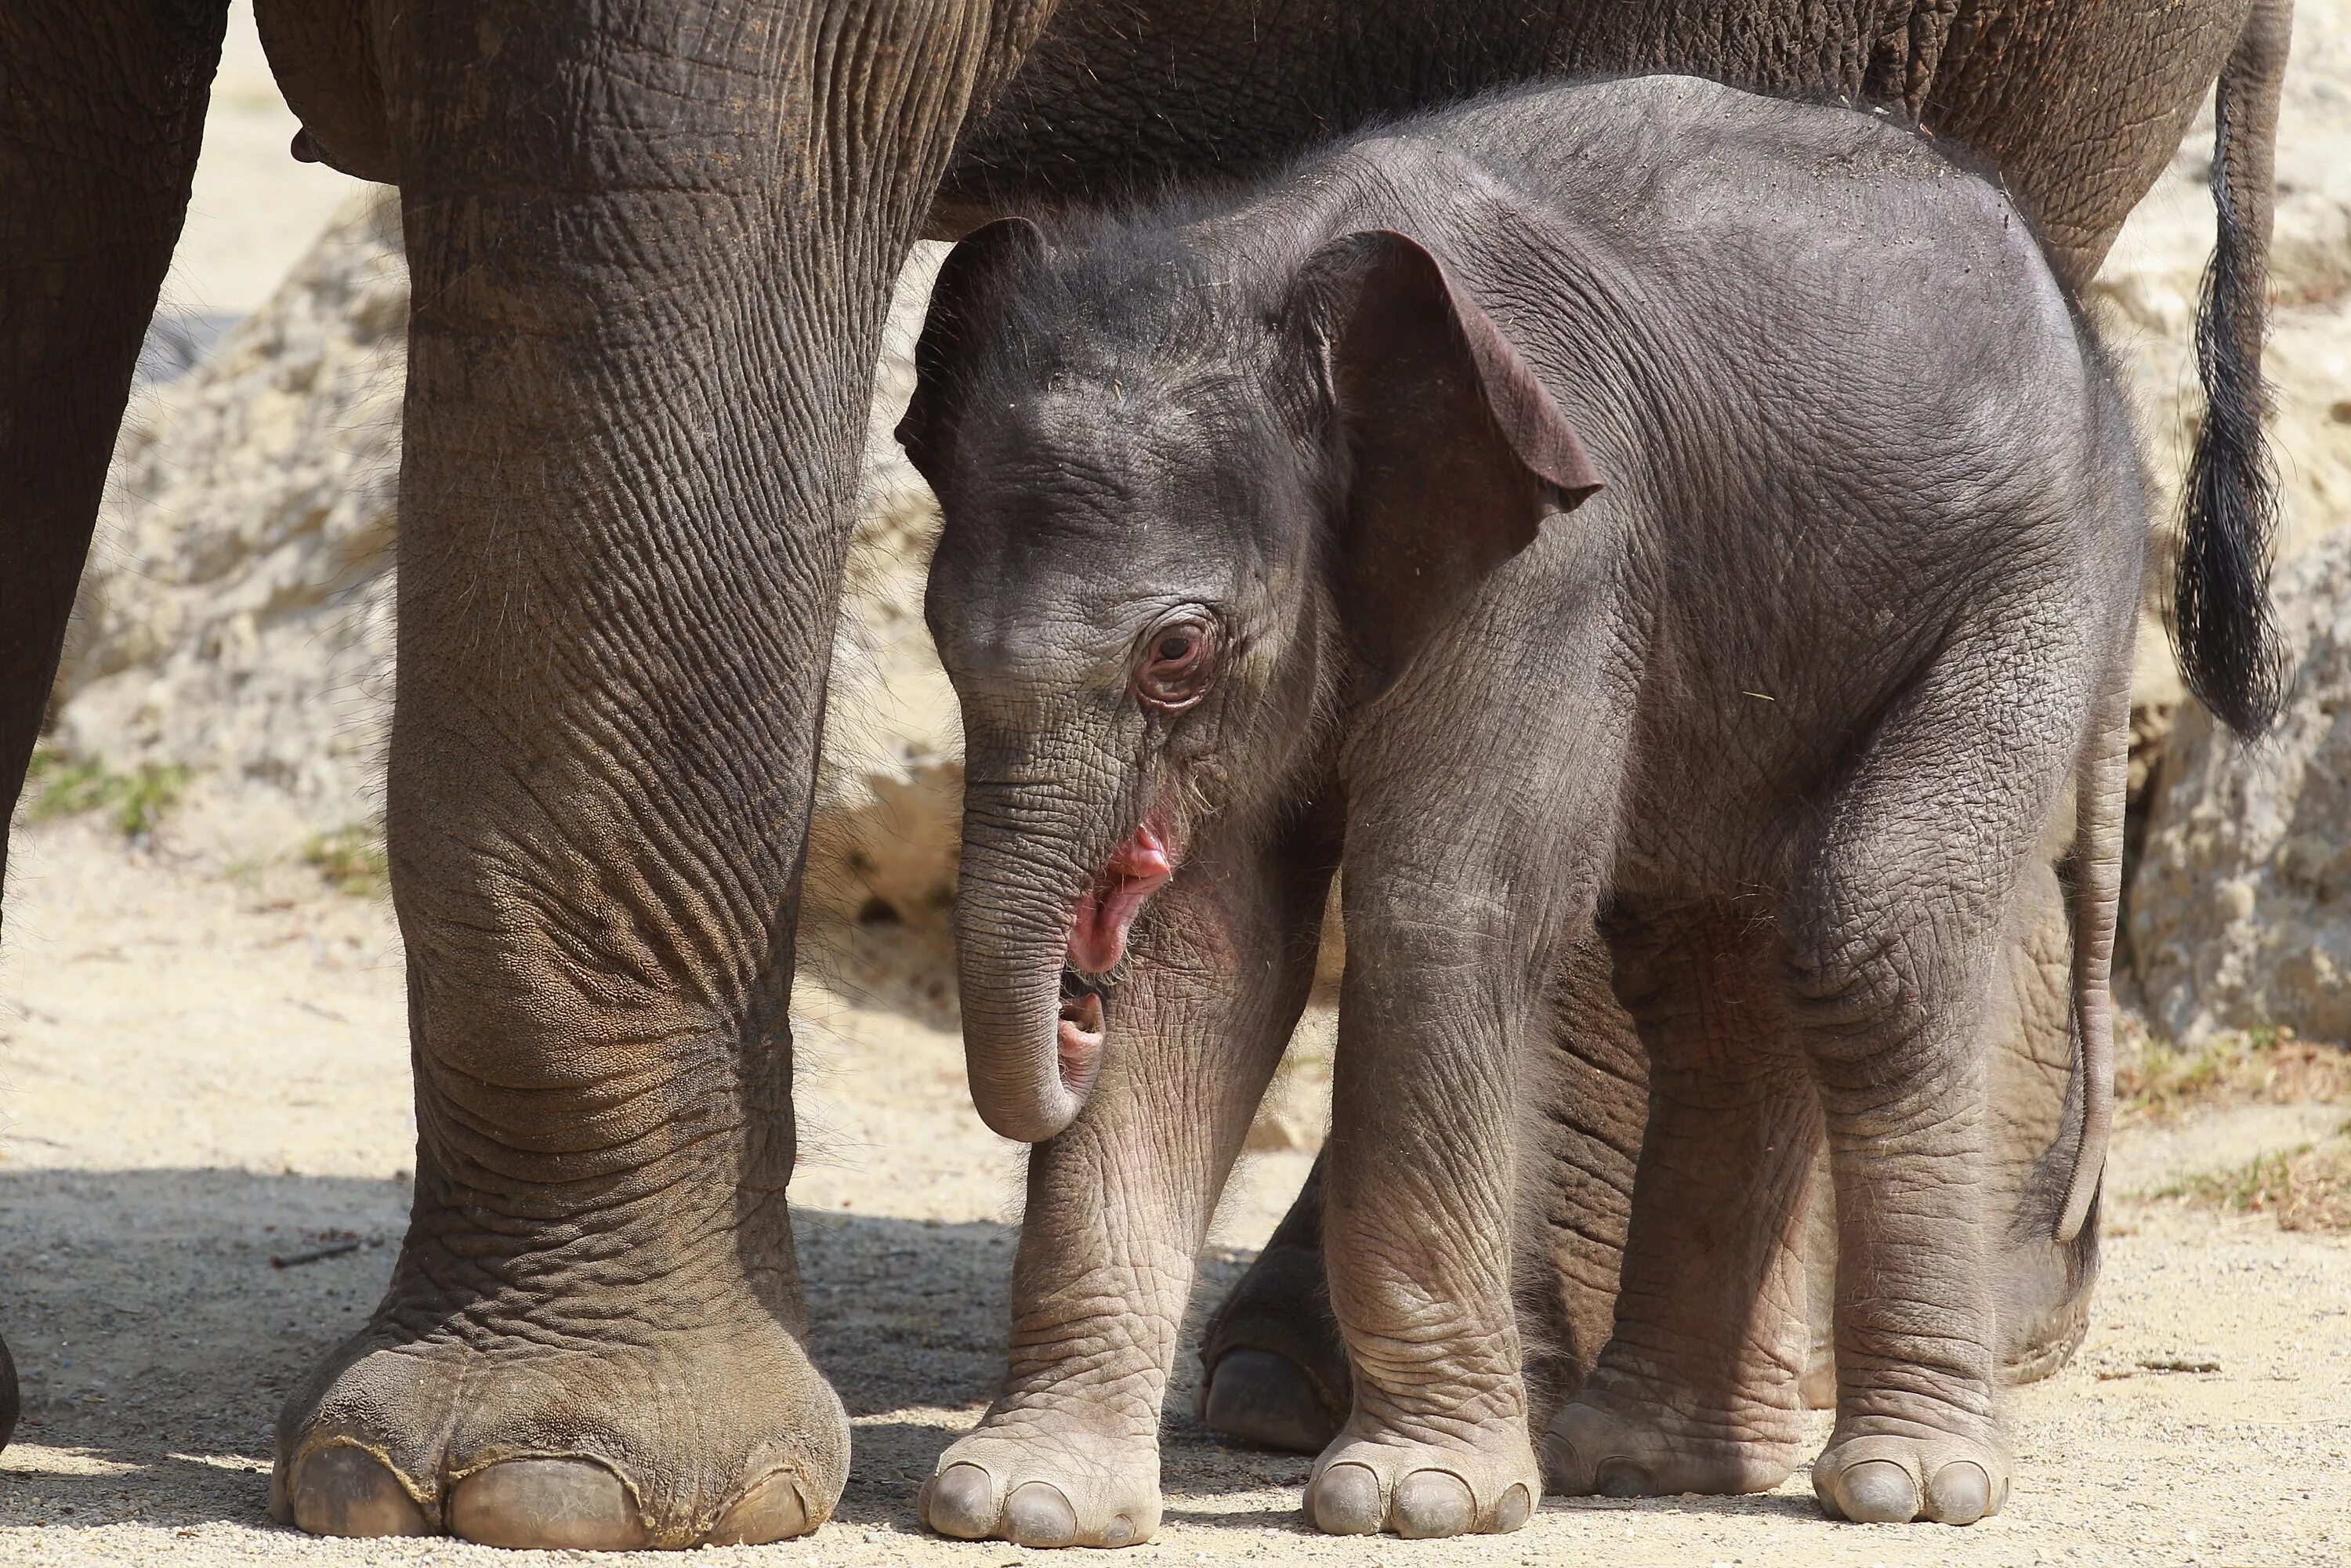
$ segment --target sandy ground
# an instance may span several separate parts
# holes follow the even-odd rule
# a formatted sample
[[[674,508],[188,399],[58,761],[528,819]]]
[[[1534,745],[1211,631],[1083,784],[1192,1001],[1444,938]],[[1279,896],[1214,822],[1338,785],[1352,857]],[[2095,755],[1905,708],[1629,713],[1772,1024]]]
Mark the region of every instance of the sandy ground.
[[[362,1319],[386,1277],[403,1214],[412,1144],[397,938],[384,904],[329,893],[306,867],[239,865],[166,826],[156,845],[129,849],[101,818],[20,829],[0,983],[0,1317],[26,1383],[26,1424],[0,1462],[0,1563],[512,1563],[461,1542],[320,1542],[274,1526],[263,1512],[270,1421],[292,1378]],[[2095,1327],[2074,1368],[2017,1396],[2018,1481],[2009,1514],[1970,1529],[1861,1529],[1822,1521],[1802,1476],[1761,1499],[1550,1502],[1519,1535],[1452,1543],[1344,1542],[1307,1534],[1296,1509],[1306,1460],[1222,1448],[1188,1417],[1188,1385],[1169,1399],[1166,1527],[1134,1561],[1386,1563],[2342,1563],[2351,1546],[2351,1245],[2127,1197],[2116,1205]],[[779,1563],[1012,1563],[1033,1553],[925,1537],[910,1500],[939,1448],[984,1407],[998,1363],[1020,1158],[970,1112],[937,947],[905,934],[834,946],[802,987],[802,1113],[811,1154],[793,1183],[820,1358],[856,1418],[852,1478],[837,1519],[810,1540],[743,1553]],[[2340,1109],[2250,1106],[2122,1139],[2115,1185],[2131,1193],[2323,1132]],[[1195,1309],[1220,1294],[1296,1188],[1304,1154],[1259,1155],[1230,1195]],[[282,1269],[273,1261],[350,1242],[350,1251]]]

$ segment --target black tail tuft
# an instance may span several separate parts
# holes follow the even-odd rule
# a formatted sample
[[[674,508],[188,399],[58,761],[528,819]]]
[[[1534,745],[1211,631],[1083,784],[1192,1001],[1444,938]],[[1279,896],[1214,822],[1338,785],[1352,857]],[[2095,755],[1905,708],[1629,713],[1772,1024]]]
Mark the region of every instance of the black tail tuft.
[[[2257,49],[2242,49],[2222,78],[2210,186],[2220,220],[2216,248],[2203,278],[2194,340],[2206,411],[2187,473],[2181,545],[2175,584],[2172,632],[2188,688],[2238,736],[2251,739],[2265,732],[2278,714],[2292,668],[2272,616],[2268,590],[2272,546],[2279,514],[2276,482],[2262,424],[2268,400],[2260,363],[2267,311],[2267,193],[2232,188],[2242,148],[2232,139],[2273,134],[2269,126],[2238,124],[2237,89],[2245,78],[2276,68]],[[2263,155],[2245,160],[2266,187],[2270,162]]]
[[[2205,415],[2185,478],[2186,506],[2175,586],[2173,629],[2186,685],[2230,729],[2249,739],[2267,730],[2282,700],[2289,664],[2279,644],[2267,598],[2270,550],[2279,512],[2275,479],[2262,425],[2266,393],[2256,361],[2249,361],[2240,344],[2259,340],[2259,292],[2250,300],[2231,228],[2224,222],[2220,241],[2204,277],[2196,334],[2199,376],[2205,393]]]

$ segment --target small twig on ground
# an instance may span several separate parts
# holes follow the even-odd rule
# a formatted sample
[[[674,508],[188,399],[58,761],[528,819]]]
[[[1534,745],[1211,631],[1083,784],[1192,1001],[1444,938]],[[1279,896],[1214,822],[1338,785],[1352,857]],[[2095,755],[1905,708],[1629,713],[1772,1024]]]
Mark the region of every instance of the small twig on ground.
[[[359,1249],[365,1244],[362,1240],[353,1239],[318,1248],[303,1252],[283,1256],[272,1256],[269,1260],[273,1269],[286,1269],[317,1262],[349,1254]]]

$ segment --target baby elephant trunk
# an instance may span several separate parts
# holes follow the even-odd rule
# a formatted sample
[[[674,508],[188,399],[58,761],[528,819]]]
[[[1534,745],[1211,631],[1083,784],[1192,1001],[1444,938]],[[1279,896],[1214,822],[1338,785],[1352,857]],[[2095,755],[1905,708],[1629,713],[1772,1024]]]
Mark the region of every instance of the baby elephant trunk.
[[[1044,852],[1033,831],[1008,835],[968,807],[954,922],[967,1071],[974,1103],[989,1128],[1008,1139],[1035,1143],[1056,1135],[1074,1119],[1092,1084],[1100,1059],[1102,1012],[1098,996],[1063,993],[1073,898],[1059,856]]]

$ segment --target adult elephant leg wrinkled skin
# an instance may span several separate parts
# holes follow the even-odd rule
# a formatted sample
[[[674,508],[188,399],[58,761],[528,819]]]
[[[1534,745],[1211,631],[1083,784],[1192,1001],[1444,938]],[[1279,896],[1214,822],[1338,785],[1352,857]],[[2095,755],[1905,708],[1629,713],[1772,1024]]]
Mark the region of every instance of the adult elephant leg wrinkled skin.
[[[408,956],[420,1145],[412,1225],[386,1298],[364,1329],[306,1381],[280,1416],[273,1510],[310,1531],[359,1535],[447,1531],[496,1545],[590,1548],[761,1542],[806,1532],[828,1517],[846,1477],[847,1427],[839,1402],[809,1362],[785,1193],[793,1156],[788,1007],[797,886],[838,581],[884,301],[966,103],[1012,57],[1019,8],[872,5],[849,26],[820,7],[738,4],[603,8],[523,4],[386,5],[365,14],[403,207],[413,291],[400,549],[399,679],[387,793],[393,891]],[[282,57],[319,35],[273,25],[281,71],[313,83],[331,68]],[[362,163],[329,126],[323,155]]]

